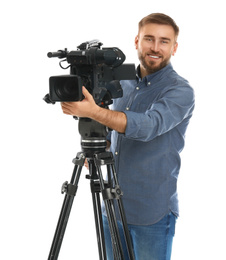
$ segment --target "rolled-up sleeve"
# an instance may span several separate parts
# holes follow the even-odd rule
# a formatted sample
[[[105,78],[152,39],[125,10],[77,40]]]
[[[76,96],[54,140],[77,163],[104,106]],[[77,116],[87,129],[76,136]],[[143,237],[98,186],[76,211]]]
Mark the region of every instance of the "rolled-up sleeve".
[[[194,93],[192,88],[188,84],[183,86],[176,86],[169,88],[161,94],[160,98],[153,103],[150,108],[146,112],[142,113],[130,111],[123,111],[127,117],[127,125],[125,135],[128,138],[146,142],[151,140],[167,132],[182,122],[183,120],[191,115],[194,108]]]

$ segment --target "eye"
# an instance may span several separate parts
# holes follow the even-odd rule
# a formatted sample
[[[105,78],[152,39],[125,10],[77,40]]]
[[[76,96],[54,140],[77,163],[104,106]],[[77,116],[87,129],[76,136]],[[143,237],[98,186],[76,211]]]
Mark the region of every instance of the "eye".
[[[153,41],[153,38],[148,37],[144,37],[144,41],[145,40],[150,42]]]
[[[161,43],[164,44],[168,44],[169,42],[169,40],[162,40]]]

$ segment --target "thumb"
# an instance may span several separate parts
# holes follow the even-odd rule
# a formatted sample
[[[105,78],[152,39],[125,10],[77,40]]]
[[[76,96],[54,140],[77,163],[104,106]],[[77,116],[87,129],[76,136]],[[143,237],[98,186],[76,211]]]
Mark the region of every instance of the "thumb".
[[[82,88],[82,92],[85,97],[85,98],[90,99],[91,95],[87,89],[83,86]]]

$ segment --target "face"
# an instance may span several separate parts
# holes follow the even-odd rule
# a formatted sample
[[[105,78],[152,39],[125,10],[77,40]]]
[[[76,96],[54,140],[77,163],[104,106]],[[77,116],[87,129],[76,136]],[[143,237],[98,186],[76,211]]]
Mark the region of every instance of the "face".
[[[167,65],[170,61],[171,55],[175,55],[178,45],[176,41],[174,29],[169,25],[163,25],[150,23],[143,26],[140,30],[138,35],[135,39],[135,45],[138,52],[138,57],[140,61],[141,75],[143,77],[155,72],[161,69]]]

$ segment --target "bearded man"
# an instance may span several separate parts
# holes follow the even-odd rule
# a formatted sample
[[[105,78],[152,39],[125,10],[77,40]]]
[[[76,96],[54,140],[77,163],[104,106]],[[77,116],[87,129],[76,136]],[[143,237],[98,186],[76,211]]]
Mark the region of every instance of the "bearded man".
[[[178,75],[174,70],[171,63],[171,56],[176,54],[178,46],[177,40],[179,32],[179,28],[171,17],[160,13],[153,13],[143,18],[139,23],[138,34],[135,39],[135,44],[140,62],[137,71],[137,79],[121,81],[121,85],[123,89],[123,98],[115,99],[111,110],[99,107],[95,103],[91,94],[83,86],[83,94],[85,98],[80,102],[72,102],[62,103],[63,113],[80,117],[88,117],[112,129],[108,137],[110,148],[114,156],[117,175],[120,186],[123,192],[123,202],[136,260],[169,260],[171,256],[172,244],[175,231],[176,220],[179,215],[177,189],[177,181],[181,163],[180,154],[184,147],[185,133],[194,109],[194,92],[187,80]],[[105,210],[103,205],[103,219],[108,259],[113,260],[110,235]],[[122,226],[118,218],[123,247],[126,255],[126,246],[123,236]]]

